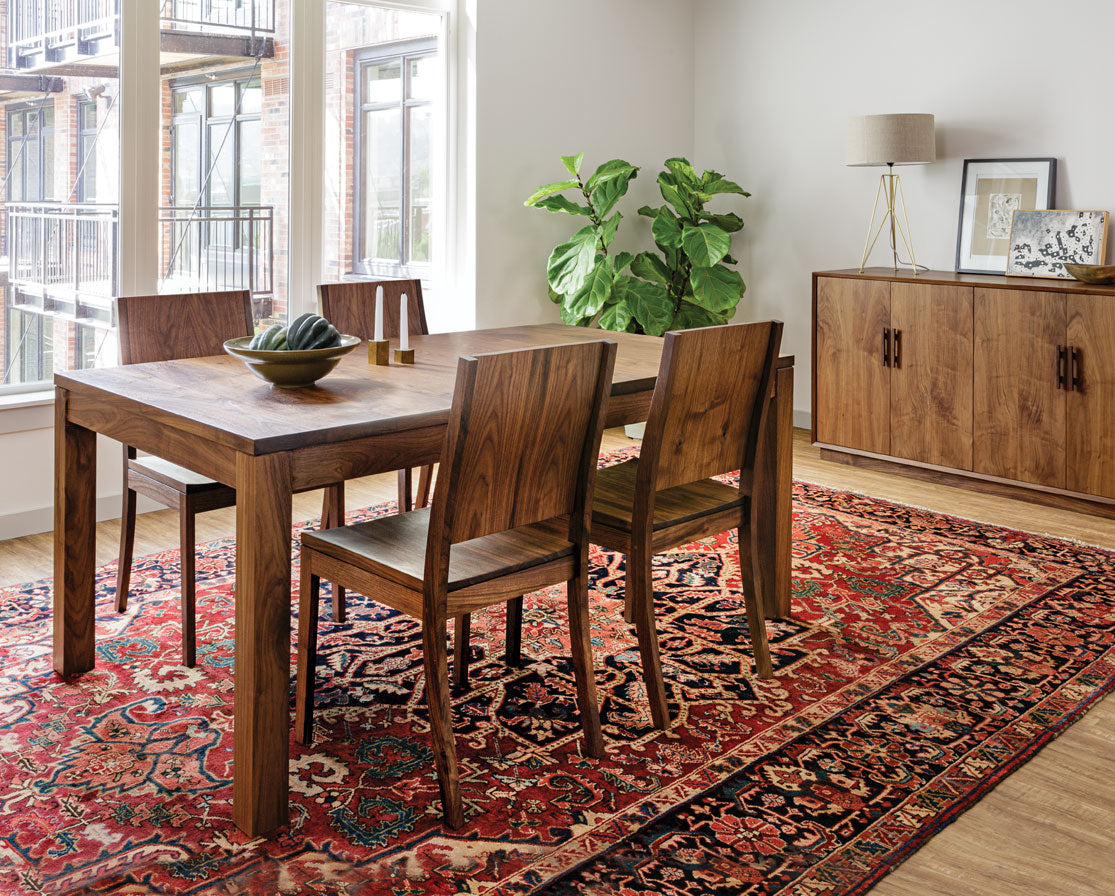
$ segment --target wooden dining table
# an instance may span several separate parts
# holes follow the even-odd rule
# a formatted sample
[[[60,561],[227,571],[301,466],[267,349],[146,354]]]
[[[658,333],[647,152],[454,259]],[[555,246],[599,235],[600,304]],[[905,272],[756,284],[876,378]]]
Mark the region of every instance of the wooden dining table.
[[[312,388],[278,389],[255,377],[237,358],[223,356],[56,373],[53,668],[66,677],[93,669],[95,658],[95,555],[96,435],[100,433],[236,488],[236,530],[233,814],[235,823],[249,835],[262,834],[288,822],[288,764],[290,721],[291,525],[292,493],[353,478],[438,462],[451,404],[459,356],[608,337],[619,345],[606,424],[612,426],[646,420],[664,342],[655,337],[555,325],[535,325],[413,337],[414,365],[371,366],[364,344],[345,357],[336,370]],[[789,616],[791,462],[793,357],[780,358],[755,499],[758,503],[763,611],[772,618]],[[707,363],[731,363],[731,359],[709,359]]]

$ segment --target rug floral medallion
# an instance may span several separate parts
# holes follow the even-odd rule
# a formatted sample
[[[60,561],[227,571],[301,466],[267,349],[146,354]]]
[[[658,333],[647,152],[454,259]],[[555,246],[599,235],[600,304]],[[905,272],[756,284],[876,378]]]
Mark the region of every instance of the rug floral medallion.
[[[249,839],[231,823],[234,549],[230,539],[205,546],[198,559],[198,666],[181,667],[177,552],[138,560],[129,612],[114,613],[114,566],[99,570],[96,670],[66,681],[51,672],[51,582],[0,590],[0,894],[443,894],[842,894],[861,893],[1115,686],[1115,555],[1075,544],[981,525],[799,482],[795,487],[793,618],[769,623],[776,678],[754,678],[733,532],[655,558],[656,604],[673,725],[659,733],[650,724],[633,630],[622,620],[623,557],[594,549],[591,595],[594,654],[608,756],[598,761],[583,755],[561,586],[526,598],[523,665],[512,670],[503,661],[504,615],[500,609],[473,616],[471,687],[454,698],[453,713],[467,825],[456,833],[444,827],[430,749],[418,624],[353,594],[347,623],[336,625],[322,603],[315,745],[290,747],[291,823],[267,837]]]

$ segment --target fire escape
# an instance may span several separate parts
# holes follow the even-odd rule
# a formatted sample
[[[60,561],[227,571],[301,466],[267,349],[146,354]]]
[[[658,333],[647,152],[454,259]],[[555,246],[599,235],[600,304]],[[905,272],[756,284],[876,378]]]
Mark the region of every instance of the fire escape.
[[[112,300],[119,292],[119,205],[69,201],[7,202],[5,221],[13,308],[103,326],[112,325]],[[117,80],[120,45],[120,0],[7,0],[7,73],[0,75],[0,102],[63,93],[66,76]],[[273,208],[266,206],[188,206],[159,208],[161,292],[249,288],[257,307],[268,308],[273,291]],[[160,33],[161,67],[165,75],[237,59],[274,57],[275,0],[162,0]]]

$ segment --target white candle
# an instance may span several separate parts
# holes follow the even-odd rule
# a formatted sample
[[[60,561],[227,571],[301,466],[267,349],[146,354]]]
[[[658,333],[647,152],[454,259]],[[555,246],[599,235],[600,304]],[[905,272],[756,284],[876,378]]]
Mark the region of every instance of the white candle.
[[[408,306],[407,296],[404,292],[401,297],[400,312],[400,349],[405,351],[409,349]]]
[[[383,341],[383,328],[384,314],[383,310],[384,296],[382,286],[377,286],[376,293],[375,315],[374,326],[374,341]]]

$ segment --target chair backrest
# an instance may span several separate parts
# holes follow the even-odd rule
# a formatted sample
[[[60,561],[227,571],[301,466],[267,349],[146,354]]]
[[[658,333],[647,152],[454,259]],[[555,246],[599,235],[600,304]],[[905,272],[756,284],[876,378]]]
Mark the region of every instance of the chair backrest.
[[[251,335],[254,329],[250,293],[246,290],[233,291],[120,297],[116,299],[116,307],[122,364],[129,364],[223,355],[223,343],[228,339]]]
[[[321,314],[342,333],[370,340],[374,334],[375,299],[377,287],[382,286],[384,294],[384,338],[398,338],[400,319],[400,296],[405,293],[408,298],[408,329],[410,335],[426,335],[428,330],[420,280],[349,281],[318,285]]]
[[[667,333],[640,456],[640,475],[653,492],[739,469],[741,490],[749,492],[783,327],[780,321],[710,327]]]
[[[614,341],[596,341],[465,357],[459,360],[454,400],[432,505],[427,568],[450,544],[569,514],[571,533],[587,532],[591,493],[616,351]]]

